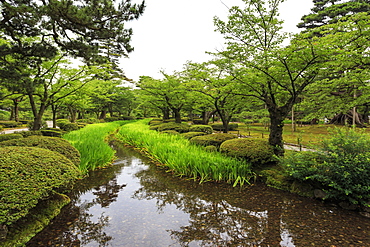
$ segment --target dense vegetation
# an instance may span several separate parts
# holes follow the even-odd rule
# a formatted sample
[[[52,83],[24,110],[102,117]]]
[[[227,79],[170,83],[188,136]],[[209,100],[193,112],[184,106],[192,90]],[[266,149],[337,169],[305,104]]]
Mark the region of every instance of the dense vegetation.
[[[117,138],[146,152],[155,161],[166,166],[177,175],[181,176],[185,176],[202,182],[211,180],[216,181],[224,181],[235,185],[239,183],[241,184],[248,183],[253,175],[249,164],[241,160],[237,160],[232,158],[228,158],[219,153],[212,153],[205,151],[202,147],[195,145],[191,145],[188,140],[178,135],[173,135],[163,134],[149,129],[148,120],[143,120],[122,126],[117,134]]]
[[[35,207],[40,200],[46,199],[56,191],[65,188],[81,175],[76,165],[64,156],[56,152],[45,149],[34,147],[13,147],[0,147],[0,175],[1,179],[0,190],[0,225],[10,225],[28,213],[31,208]]]

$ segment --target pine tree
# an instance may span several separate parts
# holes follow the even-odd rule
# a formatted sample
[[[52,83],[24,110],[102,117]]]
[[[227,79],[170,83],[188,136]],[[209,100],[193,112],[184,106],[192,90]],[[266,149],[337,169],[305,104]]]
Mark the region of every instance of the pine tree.
[[[296,26],[300,28],[310,29],[322,26],[328,24],[337,22],[341,18],[348,15],[355,14],[361,12],[370,12],[370,0],[347,0],[343,2],[343,0],[313,0],[314,6],[311,10],[311,14],[305,15],[300,19],[303,21]]]

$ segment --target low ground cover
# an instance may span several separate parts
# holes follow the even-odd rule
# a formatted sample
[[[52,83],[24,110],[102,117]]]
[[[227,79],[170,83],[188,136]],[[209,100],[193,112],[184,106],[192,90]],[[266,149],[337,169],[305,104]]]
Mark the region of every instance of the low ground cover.
[[[250,164],[244,161],[224,156],[217,152],[208,152],[202,147],[197,145],[193,145],[185,138],[179,135],[170,135],[157,132],[149,129],[149,120],[141,120],[134,123],[127,124],[121,127],[116,136],[123,142],[141,149],[149,155],[157,162],[166,166],[177,175],[191,178],[202,182],[210,180],[215,181],[223,181],[237,185],[238,183],[243,184],[249,181],[254,175],[250,168]]]

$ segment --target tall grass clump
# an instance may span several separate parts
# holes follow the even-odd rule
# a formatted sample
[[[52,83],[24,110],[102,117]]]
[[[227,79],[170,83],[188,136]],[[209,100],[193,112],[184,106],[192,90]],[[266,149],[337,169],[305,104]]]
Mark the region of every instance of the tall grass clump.
[[[78,149],[81,155],[81,160],[79,168],[84,174],[91,170],[95,170],[96,168],[103,167],[112,161],[114,157],[115,152],[105,141],[106,136],[110,133],[118,128],[127,121],[116,121],[118,122],[113,122],[88,125],[82,129],[70,132],[67,134],[63,135],[63,138],[67,140],[77,149]]]
[[[190,144],[188,140],[180,136],[163,134],[157,132],[149,129],[148,124],[149,120],[141,120],[134,123],[130,123],[122,126],[117,134],[117,138],[146,152],[156,161],[167,166],[171,171],[180,176],[185,176],[194,179],[198,179],[202,182],[207,181],[223,181],[234,184],[235,187],[238,184],[242,185],[247,182],[253,177],[253,173],[250,168],[250,164],[243,161],[228,157],[216,152],[208,152],[202,147]]]

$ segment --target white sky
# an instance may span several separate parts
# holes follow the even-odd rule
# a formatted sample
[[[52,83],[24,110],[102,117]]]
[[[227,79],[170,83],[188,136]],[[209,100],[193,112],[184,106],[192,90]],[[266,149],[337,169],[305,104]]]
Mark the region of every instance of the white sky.
[[[170,74],[175,71],[179,71],[183,70],[183,66],[187,61],[200,62],[209,61],[212,57],[204,53],[207,51],[213,52],[218,48],[222,48],[224,41],[220,33],[214,31],[213,17],[217,16],[223,20],[227,21],[228,10],[225,4],[229,7],[240,4],[241,0],[206,0],[146,0],[146,8],[143,15],[136,21],[131,22],[127,26],[132,27],[134,33],[131,44],[136,49],[129,56],[121,61],[121,68],[124,70],[127,77],[136,81],[143,75],[152,77],[158,79],[162,78],[160,71],[161,69]],[[280,17],[284,22],[284,31],[293,32],[300,31],[296,27],[303,15],[308,14],[313,6],[313,0],[286,0],[280,7]],[[134,2],[141,2],[138,0]]]

